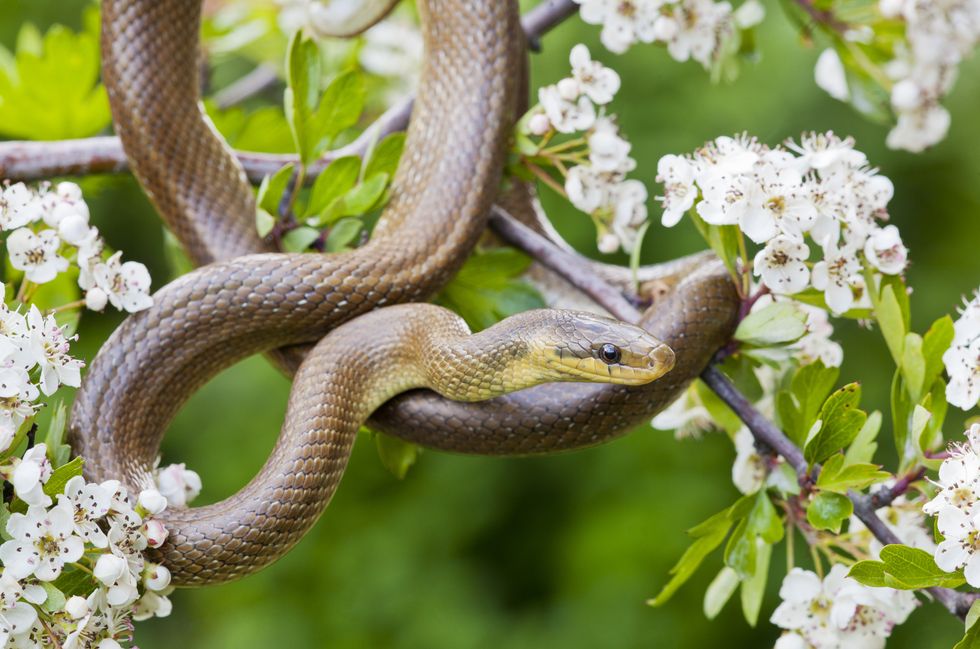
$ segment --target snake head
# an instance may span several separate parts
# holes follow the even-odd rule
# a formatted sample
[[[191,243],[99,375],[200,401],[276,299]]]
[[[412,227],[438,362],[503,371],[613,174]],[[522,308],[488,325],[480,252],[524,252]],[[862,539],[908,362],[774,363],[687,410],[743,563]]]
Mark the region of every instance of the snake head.
[[[669,346],[639,327],[590,313],[573,311],[550,311],[554,326],[539,335],[532,345],[538,348],[550,371],[558,375],[551,380],[572,381],[583,381],[632,385],[646,384],[662,376],[673,368],[675,360],[674,352]]]

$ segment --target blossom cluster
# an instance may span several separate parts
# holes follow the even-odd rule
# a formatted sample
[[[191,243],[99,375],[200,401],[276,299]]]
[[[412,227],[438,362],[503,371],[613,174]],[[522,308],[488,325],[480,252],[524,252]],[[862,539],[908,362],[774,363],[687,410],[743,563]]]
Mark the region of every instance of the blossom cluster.
[[[167,530],[156,517],[167,507],[167,500],[155,489],[144,490],[135,498],[116,480],[90,484],[77,474],[81,467],[74,463],[54,469],[45,443],[28,449],[22,458],[9,458],[0,468],[0,472],[12,485],[21,510],[10,513],[5,526],[9,539],[0,546],[0,644],[21,647],[94,647],[112,649],[132,639],[133,621],[170,614],[170,572],[163,566],[145,560],[144,550],[158,547],[166,540]],[[58,490],[64,475],[75,464],[74,474]],[[61,580],[71,572],[72,579]]]
[[[848,568],[841,564],[835,564],[823,579],[813,572],[797,568],[792,569],[783,581],[779,593],[782,601],[769,620],[786,631],[775,644],[775,649],[836,649],[847,647],[866,649],[882,649],[894,626],[903,623],[917,606],[917,600],[911,592],[885,588],[869,588],[846,576]]]
[[[749,0],[736,10],[727,2],[716,2],[712,0],[629,0],[612,2],[608,0],[575,0],[580,6],[580,14],[584,22],[602,26],[600,38],[604,46],[614,53],[623,53],[636,43],[663,43],[671,57],[678,61],[694,60],[709,69],[733,49],[731,45],[740,29],[748,29],[762,21],[765,11],[759,0]]]
[[[841,139],[832,133],[804,134],[799,143],[791,142],[772,148],[746,136],[720,137],[688,156],[666,155],[659,161],[657,181],[664,183],[662,223],[673,227],[690,208],[706,223],[717,226],[734,225],[752,241],[765,247],[754,256],[753,270],[773,293],[789,295],[799,293],[811,286],[824,294],[825,302],[832,312],[839,315],[867,301],[861,261],[880,273],[900,274],[907,265],[907,251],[895,226],[879,224],[888,218],[886,207],[893,194],[892,182],[868,166],[866,155],[855,149],[853,139]],[[823,259],[811,264],[807,236],[822,249]]]
[[[935,562],[943,571],[952,572],[963,569],[965,578],[971,586],[980,587],[980,549],[976,540],[980,537],[980,424],[973,424],[966,434],[966,443],[951,445],[949,457],[941,463],[936,484],[938,491],[934,498],[923,507],[924,512],[936,518],[936,527],[943,536],[943,540],[935,550]]]
[[[852,25],[844,35],[845,41],[854,40],[857,44],[870,39],[878,30],[889,42],[891,58],[882,65],[880,84],[889,92],[889,103],[897,122],[887,136],[887,145],[892,148],[918,152],[941,141],[947,134],[950,124],[950,114],[941,102],[954,86],[960,63],[980,44],[980,3],[976,0],[950,0],[943,2],[924,0],[880,0],[878,7],[884,21],[869,25]],[[819,57],[815,71],[817,84],[835,98],[846,102],[851,96],[844,65],[835,50],[827,49]],[[905,28],[903,36],[897,39],[893,37],[895,20]]]
[[[591,215],[597,227],[599,249],[607,254],[620,248],[630,252],[636,244],[639,229],[647,220],[647,189],[641,181],[625,177],[636,168],[636,161],[629,155],[632,145],[621,135],[614,116],[604,114],[604,107],[612,101],[620,86],[620,78],[615,71],[592,59],[588,47],[579,43],[570,52],[571,76],[539,89],[539,102],[521,122],[523,135],[541,139],[532,149],[535,156],[545,159],[564,176],[563,191],[575,207]],[[574,139],[547,147],[557,134],[575,135]]]
[[[947,400],[961,409],[968,410],[976,406],[980,400],[980,289],[978,289],[973,298],[965,304],[960,316],[954,323],[954,337],[950,346],[943,355],[943,361],[950,378],[946,391]]]
[[[22,183],[6,184],[0,191],[0,231],[6,232],[6,243],[11,266],[25,275],[17,300],[23,302],[31,295],[31,287],[51,282],[61,273],[68,271],[73,261],[78,270],[78,285],[85,293],[85,307],[100,312],[108,303],[117,309],[134,312],[148,308],[152,303],[149,293],[150,277],[145,265],[135,262],[122,262],[119,251],[104,260],[105,244],[97,228],[89,224],[89,211],[78,184],[63,182],[52,188],[46,183],[35,189]]]

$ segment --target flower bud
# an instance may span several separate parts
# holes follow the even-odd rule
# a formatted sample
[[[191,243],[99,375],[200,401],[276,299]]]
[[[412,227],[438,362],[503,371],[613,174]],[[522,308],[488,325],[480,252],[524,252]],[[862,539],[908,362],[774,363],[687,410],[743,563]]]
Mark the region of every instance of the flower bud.
[[[97,287],[93,287],[87,291],[85,297],[86,307],[90,310],[100,312],[104,309],[108,301],[108,297],[104,290]]]
[[[580,94],[580,88],[578,83],[575,79],[569,78],[565,78],[558,82],[557,86],[560,96],[564,99],[570,101],[577,99]]]
[[[105,554],[99,557],[93,572],[95,577],[104,584],[108,586],[113,584],[128,570],[128,565],[126,560],[113,554]]]
[[[920,89],[916,83],[910,79],[905,79],[898,82],[893,86],[891,94],[891,102],[893,107],[899,111],[912,111],[918,108],[922,103],[923,98]]]
[[[90,230],[87,217],[79,213],[74,212],[59,220],[58,225],[58,232],[61,239],[70,244],[76,246],[84,242],[89,235]]]
[[[109,638],[106,638],[101,640],[97,646],[97,649],[122,649],[121,645],[113,639]]]
[[[531,134],[538,136],[544,136],[552,127],[549,119],[545,113],[537,113],[531,117],[528,123],[528,127]]]
[[[171,573],[166,567],[158,564],[148,563],[144,572],[144,582],[147,588],[153,591],[161,591],[169,586],[171,579]]]
[[[68,598],[64,608],[66,613],[73,619],[77,620],[87,615],[90,611],[88,603],[86,599],[80,596],[75,595]]]
[[[66,201],[75,202],[82,201],[83,197],[81,189],[76,183],[65,181],[67,182],[60,182],[56,188],[56,192],[60,198]]]
[[[155,515],[161,513],[166,508],[168,503],[166,498],[156,489],[147,489],[140,492],[138,499],[138,505],[151,515]]]
[[[155,519],[151,519],[144,522],[143,530],[146,536],[149,547],[154,548],[158,548],[164,543],[167,538],[169,533],[162,522]]]
[[[607,254],[613,253],[618,249],[620,242],[618,238],[615,234],[607,232],[600,238],[597,245],[600,252]]]

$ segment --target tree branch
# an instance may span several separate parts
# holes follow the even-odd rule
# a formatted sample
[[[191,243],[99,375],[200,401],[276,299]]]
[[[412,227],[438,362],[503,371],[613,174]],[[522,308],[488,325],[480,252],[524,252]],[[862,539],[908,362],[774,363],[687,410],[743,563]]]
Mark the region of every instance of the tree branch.
[[[0,142],[0,177],[18,181],[37,181],[53,177],[124,172],[128,170],[128,162],[118,137],[94,137],[83,139],[48,142],[20,141]],[[311,183],[321,171],[336,158],[351,155],[362,155],[377,141],[389,134],[406,128],[415,98],[409,97],[389,109],[349,145],[327,153],[308,170],[307,179]],[[579,6],[572,0],[545,0],[522,16],[522,26],[529,40],[533,42],[576,12]],[[251,183],[259,184],[264,176],[274,173],[284,165],[298,162],[296,155],[282,155],[235,151],[236,156],[243,166]],[[275,78],[270,80],[267,71],[260,72],[264,66],[260,66],[252,72],[219,93],[216,99],[220,105],[238,102],[244,94],[257,92],[254,87],[275,82]]]
[[[616,289],[597,276],[584,258],[560,249],[547,239],[519,222],[499,207],[494,207],[489,224],[501,238],[532,256],[538,261],[579,288],[615,316],[629,322],[638,323],[639,313],[630,305],[623,306],[624,298]],[[757,442],[770,448],[784,458],[802,480],[809,480],[818,468],[811,472],[802,452],[783,432],[757,410],[726,376],[716,366],[708,366],[700,377],[743,421]],[[854,505],[854,513],[883,545],[903,543],[885,524],[875,512],[876,508],[890,503],[899,492],[890,498],[886,495],[877,498],[852,491],[847,495]],[[945,588],[928,588],[929,593],[939,601],[955,616],[964,619],[974,599],[968,594]]]
[[[279,78],[278,70],[270,64],[262,63],[257,66],[247,74],[214,94],[214,102],[221,109],[226,109],[236,105],[274,86]]]

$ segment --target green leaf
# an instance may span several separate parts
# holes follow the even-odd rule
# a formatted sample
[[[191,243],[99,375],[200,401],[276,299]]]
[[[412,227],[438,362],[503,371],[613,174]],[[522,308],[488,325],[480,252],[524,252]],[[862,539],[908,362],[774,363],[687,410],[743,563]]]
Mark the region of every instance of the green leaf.
[[[67,599],[62,591],[56,587],[52,582],[39,582],[47,594],[47,598],[43,604],[43,609],[50,613],[55,613],[63,609]]]
[[[893,436],[901,467],[910,458],[909,433],[913,404],[909,397],[901,370],[897,369],[893,377],[890,396],[890,402],[892,414]]]
[[[967,613],[965,620],[965,629],[968,630],[973,626],[980,617],[980,600],[975,600]]]
[[[946,385],[942,378],[938,378],[933,382],[930,393],[926,395],[922,401],[922,406],[929,411],[930,415],[929,421],[919,437],[919,450],[924,456],[927,451],[931,451],[939,447],[943,441],[943,426],[947,412],[948,404],[945,395]]]
[[[378,203],[388,183],[388,175],[384,173],[379,173],[367,179],[349,191],[343,198],[343,207],[340,213],[344,216],[360,216],[366,213]]]
[[[949,315],[945,315],[934,322],[924,336],[922,342],[922,354],[925,364],[923,379],[923,386],[931,386],[942,374],[944,367],[942,356],[951,344],[954,336],[953,320]]]
[[[823,423],[818,433],[806,445],[804,452],[806,460],[811,464],[819,463],[836,452],[850,445],[860,432],[867,418],[867,414],[857,408],[861,394],[860,386],[855,382],[843,387],[829,397],[820,410],[819,418]]]
[[[394,176],[404,148],[406,134],[398,131],[387,136],[379,142],[373,150],[364,171],[364,177],[369,178],[379,173],[386,173],[390,178]]]
[[[784,533],[783,522],[765,490],[761,490],[755,498],[754,505],[746,520],[747,524],[746,530],[748,534],[759,537],[769,544],[777,543],[783,539]]]
[[[304,35],[302,31],[297,31],[291,39],[288,47],[286,67],[287,73],[287,87],[284,94],[284,110],[302,165],[307,166],[315,160],[321,151],[318,127],[314,119],[319,97],[319,85],[321,76],[320,55],[316,42]]]
[[[333,80],[324,92],[314,118],[317,137],[315,148],[315,157],[319,156],[339,133],[356,124],[363,110],[366,92],[363,76],[358,70],[351,70],[340,75]]]
[[[474,331],[483,329],[508,316],[528,309],[545,307],[544,301],[533,287],[517,279],[530,264],[530,258],[511,248],[493,248],[483,252],[478,251],[469,258],[456,276],[443,290],[436,302],[458,313]]]
[[[765,588],[768,577],[772,549],[771,545],[761,542],[758,546],[756,554],[755,570],[747,579],[743,580],[740,594],[743,613],[748,623],[752,628],[756,626],[765,592]]]
[[[708,412],[712,420],[732,437],[743,425],[737,414],[726,404],[708,386],[698,379],[694,383],[695,392],[699,401]]]
[[[740,582],[738,574],[728,566],[724,566],[719,572],[706,590],[703,605],[704,613],[707,619],[712,620],[719,614],[731,597]]]
[[[282,246],[285,251],[290,252],[302,252],[308,249],[312,243],[318,239],[320,235],[320,231],[314,228],[305,226],[300,226],[286,233],[282,239]]]
[[[343,218],[338,221],[331,227],[325,243],[325,248],[327,252],[336,252],[349,249],[349,245],[357,239],[363,227],[363,223],[359,219],[353,218]]]
[[[848,519],[853,512],[853,503],[845,496],[831,492],[821,492],[814,497],[807,508],[807,520],[815,529],[828,530],[838,533],[843,522]]]
[[[885,471],[881,471],[879,466],[871,464],[850,464],[845,466],[845,456],[841,454],[833,454],[823,465],[815,485],[820,489],[846,495],[848,489],[861,490],[873,484],[892,478],[891,474]]]
[[[59,401],[55,406],[44,441],[47,448],[47,454],[55,470],[67,462],[71,454],[71,447],[64,443],[66,431],[67,415],[67,409],[63,402]]]
[[[727,541],[724,554],[725,564],[734,569],[742,579],[748,579],[754,572],[756,567],[757,551],[756,535],[748,533],[746,520],[741,520]]]
[[[802,310],[791,303],[783,302],[777,302],[750,314],[740,322],[734,334],[735,339],[750,344],[758,346],[765,346],[793,342],[803,336],[806,332],[806,315]]]
[[[695,539],[675,565],[670,570],[671,578],[656,597],[646,601],[649,606],[660,606],[669,600],[673,595],[694,573],[706,557],[721,545],[734,523],[746,514],[753,499],[743,498],[730,507],[714,515],[700,524],[688,530],[688,534]]]
[[[55,496],[63,492],[66,484],[71,478],[82,475],[83,462],[83,458],[79,457],[75,457],[74,459],[54,470],[48,481],[43,485],[43,492],[49,496]]]
[[[328,209],[339,199],[349,192],[355,185],[360,172],[361,160],[355,156],[345,156],[332,161],[319,175],[313,185],[310,197],[306,210],[306,216],[311,217],[319,215],[323,218]],[[333,219],[321,218],[318,224],[324,224]]]
[[[0,59],[5,59],[7,64],[0,66],[0,134],[12,138],[60,140],[93,136],[110,124],[108,97],[103,86],[99,82],[99,42],[97,21],[85,20],[85,30],[77,34],[64,26],[54,25],[42,38],[33,25],[25,25],[21,27],[14,56],[1,48]]]
[[[256,223],[259,235],[264,237],[271,231],[278,219],[279,207],[287,187],[293,175],[294,169],[294,164],[286,164],[272,175],[268,175],[264,177],[258,191],[256,200],[257,204]]]
[[[835,385],[839,376],[839,368],[826,366],[819,360],[801,367],[795,372],[791,381],[790,393],[780,392],[777,397],[777,408],[781,424],[793,441],[802,446],[807,434],[817,419],[821,406]]]
[[[854,564],[847,575],[860,583],[872,587],[886,587],[887,585],[885,570],[885,565],[882,561],[866,560],[862,560]]]
[[[10,540],[13,538],[7,530],[7,524],[12,513],[6,503],[0,501],[0,537],[4,540]]]
[[[947,573],[941,570],[936,564],[932,554],[922,549],[901,545],[887,545],[880,551],[880,558],[884,565],[885,572],[899,580],[909,589],[926,588],[937,586],[955,588],[965,583],[964,579],[961,574]]]
[[[915,332],[909,332],[905,337],[902,355],[901,367],[912,401],[918,402],[922,395],[924,377],[926,365],[922,350],[923,339]]]
[[[719,226],[706,224],[692,209],[689,213],[691,219],[705,240],[726,266],[730,274],[734,277],[738,277],[736,262],[738,254],[741,234],[737,226],[733,225],[725,225]]]
[[[973,624],[967,631],[963,639],[958,642],[952,649],[980,649],[980,625]]]
[[[891,285],[883,285],[875,310],[875,314],[883,336],[896,365],[901,366],[904,342],[907,329],[900,304],[894,290]]]
[[[241,150],[266,153],[294,153],[296,149],[290,127],[280,107],[268,106],[248,111],[240,106],[222,110],[211,100],[205,102],[205,109],[212,122],[231,147]]]
[[[95,586],[94,578],[88,573],[78,568],[68,565],[63,570],[59,577],[51,583],[67,597],[75,595],[86,596],[94,590]]]
[[[415,444],[381,433],[375,433],[375,444],[382,463],[394,476],[400,480],[406,476],[408,471],[416,462],[421,449]]]
[[[877,437],[881,426],[882,416],[880,411],[874,411],[868,417],[857,436],[845,453],[846,464],[855,464],[870,463],[874,456],[877,446]]]

